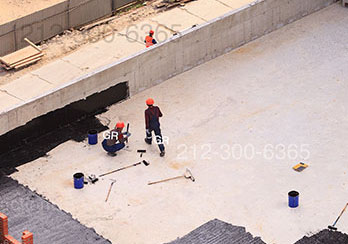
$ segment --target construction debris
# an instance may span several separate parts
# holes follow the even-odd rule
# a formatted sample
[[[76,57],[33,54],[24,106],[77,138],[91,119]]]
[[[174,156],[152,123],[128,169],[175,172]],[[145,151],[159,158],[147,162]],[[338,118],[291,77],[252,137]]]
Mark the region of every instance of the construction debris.
[[[166,10],[179,6],[184,6],[186,2],[187,3],[192,1],[196,1],[194,0],[164,0],[155,6],[157,9],[164,8],[166,9],[164,10]]]
[[[6,70],[17,69],[24,67],[37,62],[42,59],[43,53],[41,49],[29,40],[29,39],[25,38],[24,40],[30,45],[17,51],[2,57],[0,57],[0,60],[2,67],[6,69]]]

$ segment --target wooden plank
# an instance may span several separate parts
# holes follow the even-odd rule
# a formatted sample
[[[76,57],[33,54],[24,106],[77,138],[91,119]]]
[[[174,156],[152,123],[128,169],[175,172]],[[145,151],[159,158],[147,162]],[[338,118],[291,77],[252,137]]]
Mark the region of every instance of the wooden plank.
[[[42,53],[37,54],[39,55],[35,55],[31,57],[26,59],[19,62],[13,63],[15,64],[10,65],[10,67],[14,67],[20,65],[29,61],[33,59],[40,58],[45,54]]]
[[[42,52],[41,48],[40,48],[37,46],[27,38],[24,38],[25,41],[30,45],[37,50],[37,51]]]
[[[12,53],[0,58],[0,61],[8,66],[11,66],[11,64],[24,60],[40,53],[41,52],[39,52],[31,46],[29,46]]]
[[[8,71],[9,70],[13,69],[11,68],[6,65],[2,65],[3,68]]]
[[[31,64],[32,64],[42,59],[41,58],[40,56],[39,58],[33,59],[27,62],[23,63],[20,65],[14,67],[14,69],[18,69],[28,65]]]

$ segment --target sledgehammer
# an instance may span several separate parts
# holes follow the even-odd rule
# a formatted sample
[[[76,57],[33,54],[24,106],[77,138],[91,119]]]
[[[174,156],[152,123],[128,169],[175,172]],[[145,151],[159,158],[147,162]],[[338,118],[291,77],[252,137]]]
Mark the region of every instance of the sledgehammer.
[[[348,203],[347,203],[336,220],[333,225],[330,225],[328,226],[329,230],[335,230],[336,232],[337,228],[336,226],[335,228],[335,226],[340,218],[342,216],[346,209],[348,205]]]

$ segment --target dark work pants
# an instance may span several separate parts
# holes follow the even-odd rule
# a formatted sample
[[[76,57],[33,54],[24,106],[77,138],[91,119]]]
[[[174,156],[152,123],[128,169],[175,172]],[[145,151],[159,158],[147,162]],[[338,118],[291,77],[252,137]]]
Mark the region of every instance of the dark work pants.
[[[156,128],[151,128],[146,130],[146,140],[149,145],[152,141],[152,131],[154,131],[157,144],[161,152],[165,150],[162,137],[160,128],[158,127]]]

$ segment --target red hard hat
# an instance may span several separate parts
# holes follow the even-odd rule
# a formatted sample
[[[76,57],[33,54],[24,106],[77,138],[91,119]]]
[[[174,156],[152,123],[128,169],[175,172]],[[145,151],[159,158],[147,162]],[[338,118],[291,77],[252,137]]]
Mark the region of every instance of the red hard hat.
[[[152,30],[151,29],[149,33],[151,34],[154,34],[154,31]]]
[[[146,104],[149,105],[153,105],[154,104],[154,100],[152,98],[148,98],[146,101]]]
[[[125,126],[124,122],[118,122],[117,121],[116,128],[124,128]]]

